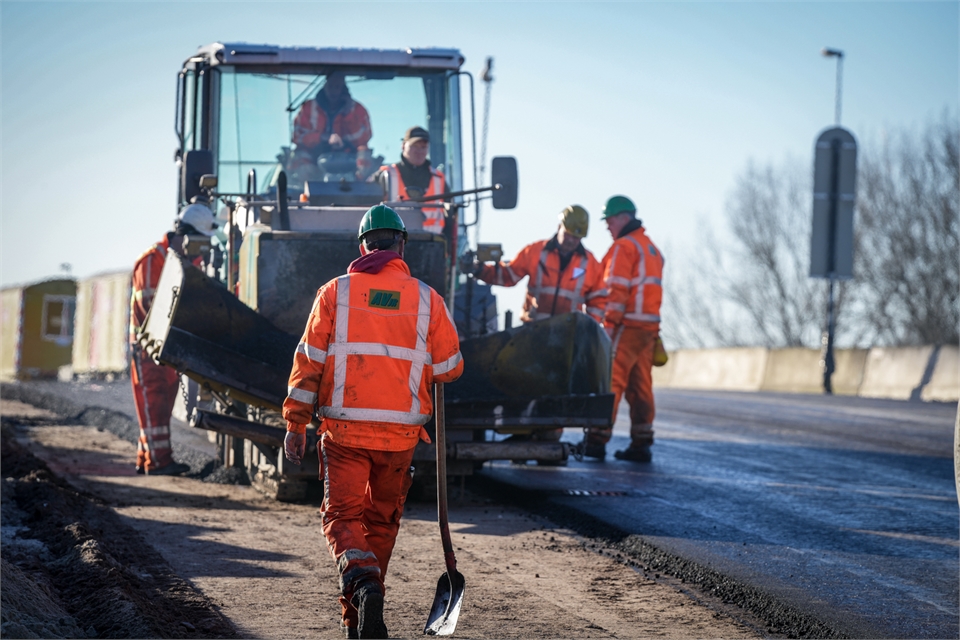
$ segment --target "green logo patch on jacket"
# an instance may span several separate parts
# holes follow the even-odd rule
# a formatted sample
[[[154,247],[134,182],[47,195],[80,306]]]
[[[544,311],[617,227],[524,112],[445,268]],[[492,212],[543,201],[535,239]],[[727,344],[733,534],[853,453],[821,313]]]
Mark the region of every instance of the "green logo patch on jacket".
[[[400,300],[400,292],[394,291],[375,290],[371,289],[369,292],[369,298],[368,306],[372,307],[390,309],[398,309]]]

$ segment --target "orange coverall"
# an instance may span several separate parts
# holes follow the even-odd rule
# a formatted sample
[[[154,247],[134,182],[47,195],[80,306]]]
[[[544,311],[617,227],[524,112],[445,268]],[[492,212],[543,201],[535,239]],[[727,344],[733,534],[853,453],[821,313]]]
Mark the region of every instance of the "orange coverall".
[[[423,426],[432,415],[431,389],[434,382],[452,382],[460,376],[463,366],[456,329],[442,298],[431,287],[411,276],[407,265],[396,252],[376,251],[354,262],[346,275],[330,281],[320,289],[296,353],[283,412],[288,431],[303,434],[316,409],[321,419],[320,465],[324,489],[322,528],[339,573],[343,623],[356,629],[358,612],[350,600],[362,583],[376,582],[382,591],[412,475],[412,456],[418,440],[430,441]]]
[[[573,311],[580,311],[585,306],[586,312],[598,322],[602,320],[603,299],[607,292],[604,286],[601,267],[591,252],[580,244],[561,274],[560,269],[561,259],[557,237],[535,242],[523,248],[511,262],[485,263],[477,277],[488,284],[504,286],[513,286],[529,275],[528,288],[520,321],[530,322]]]
[[[143,351],[136,342],[137,333],[151,307],[169,246],[169,237],[165,237],[139,257],[134,266],[132,277],[130,327],[131,379],[140,430],[137,457],[137,470],[152,471],[166,466],[173,461],[170,440],[170,420],[178,388],[178,375],[174,369],[156,364]]]
[[[372,135],[369,114],[363,105],[348,97],[330,122],[327,111],[322,107],[316,98],[303,103],[295,119],[292,141],[300,149],[320,150],[320,147],[326,146],[326,139],[333,133],[338,134],[343,141],[345,149],[350,150],[366,149]]]
[[[385,167],[385,171],[389,177],[390,192],[387,197],[391,201],[399,201],[409,199],[401,173],[396,164]],[[424,230],[437,234],[442,234],[445,224],[444,212],[442,207],[424,207],[422,211],[426,218],[424,222]],[[442,172],[431,167],[430,172],[432,177],[423,196],[442,195],[445,191],[445,177]]]
[[[605,255],[602,263],[604,279],[608,292],[603,321],[606,328],[612,332],[612,348],[613,362],[611,387],[615,397],[612,422],[615,422],[621,396],[625,397],[630,407],[632,447],[653,445],[655,408],[652,386],[652,372],[654,349],[659,330],[662,289],[661,281],[664,262],[662,254],[645,233],[640,221],[636,220],[626,226]],[[607,444],[613,432],[611,428],[592,428],[587,435],[588,442],[595,444]]]

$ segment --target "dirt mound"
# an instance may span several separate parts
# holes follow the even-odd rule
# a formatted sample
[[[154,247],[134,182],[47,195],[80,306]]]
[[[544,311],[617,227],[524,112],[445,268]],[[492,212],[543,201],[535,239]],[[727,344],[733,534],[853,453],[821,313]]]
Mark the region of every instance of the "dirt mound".
[[[209,600],[187,582],[177,576],[159,554],[113,512],[94,497],[79,492],[52,473],[46,465],[17,443],[11,428],[4,423],[1,436],[3,479],[2,488],[3,568],[2,637],[207,638],[238,637],[234,628]]]

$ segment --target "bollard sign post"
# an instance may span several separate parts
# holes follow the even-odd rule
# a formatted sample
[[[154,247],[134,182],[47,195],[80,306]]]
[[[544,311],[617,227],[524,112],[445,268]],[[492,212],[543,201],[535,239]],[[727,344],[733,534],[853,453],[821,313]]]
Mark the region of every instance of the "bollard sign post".
[[[811,247],[810,277],[828,278],[827,328],[822,339],[822,360],[824,393],[832,394],[832,375],[835,369],[834,351],[833,347],[835,322],[834,313],[834,283],[836,279],[853,279],[853,221],[856,187],[857,143],[852,133],[840,126],[825,130],[818,136],[815,147],[813,208]]]

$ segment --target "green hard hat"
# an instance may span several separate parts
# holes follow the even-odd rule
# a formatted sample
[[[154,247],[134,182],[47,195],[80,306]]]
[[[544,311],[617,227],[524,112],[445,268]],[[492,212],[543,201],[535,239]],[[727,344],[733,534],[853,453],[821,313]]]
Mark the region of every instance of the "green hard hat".
[[[621,214],[625,213],[636,214],[636,207],[632,201],[625,196],[617,195],[608,199],[604,207],[602,214],[602,219],[606,219]]]
[[[371,231],[381,229],[392,229],[402,232],[406,241],[407,233],[404,223],[395,210],[383,204],[379,204],[370,208],[364,215],[361,221],[358,233],[358,239],[362,239],[365,234]]]

